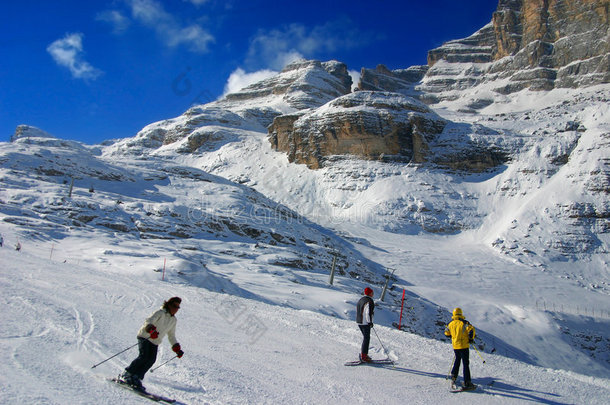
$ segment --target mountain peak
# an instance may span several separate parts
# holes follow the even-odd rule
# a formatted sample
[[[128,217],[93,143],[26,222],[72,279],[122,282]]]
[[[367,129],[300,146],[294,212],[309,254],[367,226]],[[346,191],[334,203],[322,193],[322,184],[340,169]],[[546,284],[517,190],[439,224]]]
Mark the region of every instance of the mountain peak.
[[[235,102],[243,103],[256,101],[256,105],[260,107],[261,104],[277,103],[279,96],[285,105],[283,109],[299,110],[317,107],[337,97],[351,92],[352,79],[348,72],[346,64],[336,61],[321,62],[316,60],[299,60],[288,65],[277,75],[251,85],[237,92],[229,94],[222,100],[222,105],[226,106]]]
[[[11,136],[10,142],[14,142],[20,139],[33,138],[56,138],[56,137],[36,127],[28,125],[19,125],[16,129],[12,137]]]

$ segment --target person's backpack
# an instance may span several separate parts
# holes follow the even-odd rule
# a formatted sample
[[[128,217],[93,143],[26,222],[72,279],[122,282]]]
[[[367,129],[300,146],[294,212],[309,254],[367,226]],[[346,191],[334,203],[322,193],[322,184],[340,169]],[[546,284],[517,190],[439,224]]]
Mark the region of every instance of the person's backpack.
[[[474,342],[475,334],[476,336],[476,331],[474,327],[469,323],[468,323],[466,327],[466,330],[468,334],[469,339],[469,343],[470,343]]]

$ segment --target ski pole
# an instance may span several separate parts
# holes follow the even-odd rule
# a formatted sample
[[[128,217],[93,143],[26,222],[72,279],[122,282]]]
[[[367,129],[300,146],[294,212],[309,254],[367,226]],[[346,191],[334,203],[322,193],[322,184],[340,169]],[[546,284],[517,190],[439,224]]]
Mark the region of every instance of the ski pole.
[[[97,364],[93,365],[92,368],[94,368],[102,364],[115,357],[132,348],[139,344],[137,343],[135,343],[135,344],[121,351]]]
[[[168,363],[173,360],[179,357],[177,355],[173,357],[166,361],[160,365],[150,370],[150,372],[154,372],[154,371]]]
[[[455,351],[454,353],[454,358],[452,362],[451,363],[448,374],[447,375],[446,379],[450,379],[452,369],[455,362],[456,356]]]
[[[372,328],[375,333],[375,334],[377,337],[383,349],[385,354],[388,355],[387,351],[384,346],[379,337],[374,326]]]
[[[473,344],[473,346],[475,349],[475,350],[481,359],[484,365],[485,363],[485,361],[477,348],[475,344]]]

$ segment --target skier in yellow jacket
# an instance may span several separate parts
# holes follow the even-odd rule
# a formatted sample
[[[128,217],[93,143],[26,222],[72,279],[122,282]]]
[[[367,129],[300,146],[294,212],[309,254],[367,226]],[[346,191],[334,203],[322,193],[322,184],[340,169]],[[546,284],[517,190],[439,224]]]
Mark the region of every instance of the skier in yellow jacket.
[[[452,320],[445,328],[445,335],[451,337],[455,356],[453,367],[451,372],[453,386],[459,373],[460,362],[463,363],[464,390],[469,390],[477,388],[471,381],[471,376],[469,366],[469,348],[474,339],[476,333],[475,328],[463,317],[462,309],[458,307],[454,309],[453,313]]]

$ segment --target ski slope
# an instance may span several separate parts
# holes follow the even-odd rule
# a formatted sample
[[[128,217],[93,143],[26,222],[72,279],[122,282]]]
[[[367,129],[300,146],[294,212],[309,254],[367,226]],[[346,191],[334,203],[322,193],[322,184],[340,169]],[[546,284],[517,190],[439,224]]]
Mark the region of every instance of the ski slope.
[[[31,127],[0,147],[0,232],[6,244],[0,250],[0,294],[5,310],[0,313],[0,398],[2,403],[47,404],[79,403],[142,403],[147,401],[108,383],[136,356],[135,348],[95,368],[91,366],[134,344],[141,321],[171,296],[183,297],[177,333],[186,355],[149,374],[144,382],[151,392],[174,397],[184,404],[371,403],[463,403],[495,403],[610,404],[610,341],[607,196],[608,85],[591,88],[517,93],[473,115],[460,111],[467,98],[437,105],[437,112],[452,123],[442,135],[454,148],[468,148],[471,140],[500,145],[513,152],[510,163],[484,173],[459,173],[423,166],[343,158],[317,171],[289,162],[285,154],[271,149],[266,128],[248,118],[259,102],[199,106],[178,117],[149,125],[134,137],[93,146],[62,140]],[[473,381],[482,386],[478,392],[451,394],[446,377],[454,355],[442,331],[456,305],[477,328],[479,353],[471,352]],[[353,319],[356,303],[364,286],[372,285],[378,299],[385,274],[392,272],[389,292],[374,316],[378,336],[372,335],[373,357],[393,357],[396,367],[342,366],[358,354],[361,337]],[[210,135],[209,141],[193,153],[185,153],[189,135]],[[329,287],[328,273],[334,255],[340,259],[334,285]],[[396,329],[403,290],[407,297],[401,329]],[[159,131],[176,135],[175,142],[165,144],[158,140]],[[164,343],[157,365],[174,355]],[[268,101],[277,112],[287,107],[272,96]]]
[[[4,310],[0,314],[0,382],[2,403],[37,404],[141,404],[149,401],[111,384],[107,379],[118,374],[137,354],[134,348],[93,369],[93,365],[134,344],[136,332],[144,318],[160,306],[165,299],[176,295],[184,298],[178,316],[177,336],[186,354],[147,375],[143,383],[149,391],[175,398],[182,404],[346,404],[453,403],[494,404],[527,403],[566,404],[607,404],[610,400],[610,379],[529,365],[495,354],[483,353],[485,362],[471,350],[471,369],[474,382],[482,386],[475,392],[451,393],[446,379],[453,357],[450,344],[377,325],[373,334],[371,354],[375,358],[391,356],[396,366],[368,366],[344,367],[343,362],[356,358],[362,336],[353,321],[196,287],[156,272],[141,272],[126,265],[122,272],[105,265],[85,265],[52,258],[48,245],[31,241],[18,252],[8,243],[0,249],[2,302]],[[165,341],[160,348],[157,366],[174,355]],[[354,305],[360,296],[353,294],[345,304]],[[330,296],[337,294],[331,287],[324,287]],[[12,234],[4,232],[5,240],[11,241]]]

